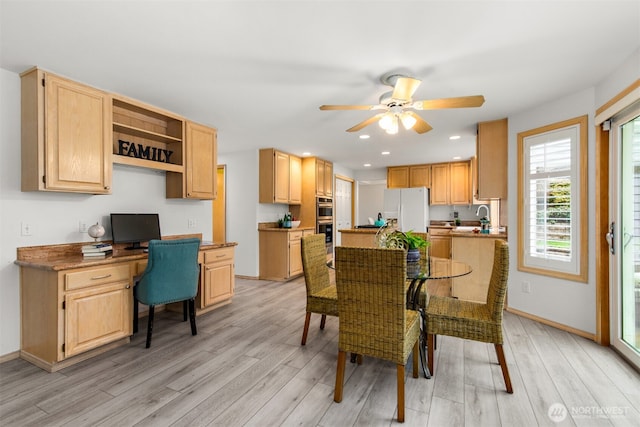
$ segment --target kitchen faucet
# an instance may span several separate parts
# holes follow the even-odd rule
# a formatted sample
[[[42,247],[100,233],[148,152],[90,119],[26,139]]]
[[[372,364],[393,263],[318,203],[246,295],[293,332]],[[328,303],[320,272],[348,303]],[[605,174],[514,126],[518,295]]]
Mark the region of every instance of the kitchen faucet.
[[[476,215],[477,217],[478,215],[479,217],[481,208],[485,208],[486,212],[485,218],[486,216],[487,218],[489,214],[489,210],[488,206],[484,205],[480,205],[477,210]]]

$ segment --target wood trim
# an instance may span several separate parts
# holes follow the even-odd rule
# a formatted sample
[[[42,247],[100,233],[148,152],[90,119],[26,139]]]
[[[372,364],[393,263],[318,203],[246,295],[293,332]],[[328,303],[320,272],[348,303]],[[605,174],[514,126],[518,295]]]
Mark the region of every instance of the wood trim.
[[[525,312],[510,307],[506,307],[505,311],[534,321],[571,333],[595,341],[595,335],[591,333],[578,329],[556,322]]]
[[[355,179],[339,174],[335,174],[334,178],[335,180],[340,179],[351,183],[351,225],[355,224],[355,208],[356,210],[355,201],[355,191],[356,193],[355,184]],[[338,230],[334,226],[334,243]],[[334,195],[334,202],[335,200],[335,193]],[[335,187],[335,181],[334,183],[334,189]],[[335,217],[335,211],[334,213],[334,219]],[[334,205],[335,207],[335,202]]]
[[[610,346],[610,311],[609,306],[610,302],[609,263],[609,251],[605,236],[608,231],[610,198],[609,197],[609,158],[610,148],[609,131],[602,130],[602,126],[597,125],[595,132],[596,137],[595,144],[595,226],[596,230],[595,241],[595,247],[596,263],[595,267],[596,317],[596,331],[595,340],[599,345]]]
[[[16,351],[2,355],[0,355],[0,364],[4,363],[5,362],[19,358],[20,354],[20,351]]]
[[[596,110],[595,114],[596,118],[596,125],[600,124],[598,116],[605,112],[608,109],[615,106],[616,102],[617,103],[637,89],[640,89],[640,79],[638,79],[630,85],[607,102]],[[614,114],[618,112],[623,109],[627,105],[623,106],[617,107],[615,112],[609,117],[604,117],[601,121],[607,120]]]

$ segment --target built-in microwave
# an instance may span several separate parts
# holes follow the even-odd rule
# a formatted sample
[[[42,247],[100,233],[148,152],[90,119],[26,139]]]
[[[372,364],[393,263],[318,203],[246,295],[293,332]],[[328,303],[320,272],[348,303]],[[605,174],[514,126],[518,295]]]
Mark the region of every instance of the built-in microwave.
[[[318,221],[322,220],[325,221],[329,219],[333,220],[333,200],[330,198],[326,198],[318,197],[317,200],[317,210],[316,214]]]

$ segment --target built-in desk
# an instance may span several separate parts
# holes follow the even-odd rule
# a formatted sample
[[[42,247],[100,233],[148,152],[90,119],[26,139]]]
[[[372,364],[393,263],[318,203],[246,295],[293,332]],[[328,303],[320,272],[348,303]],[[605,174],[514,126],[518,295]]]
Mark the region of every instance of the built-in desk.
[[[18,248],[16,264],[20,266],[21,312],[21,342],[20,357],[48,371],[53,372],[128,342],[132,333],[133,277],[145,270],[148,255],[141,250],[125,250],[115,244],[113,254],[101,259],[83,259],[81,248],[86,242],[59,245],[37,246]],[[198,295],[196,299],[196,314],[201,314],[231,302],[235,283],[234,276],[234,249],[237,243],[233,242],[221,244],[202,242],[199,255],[201,270]]]

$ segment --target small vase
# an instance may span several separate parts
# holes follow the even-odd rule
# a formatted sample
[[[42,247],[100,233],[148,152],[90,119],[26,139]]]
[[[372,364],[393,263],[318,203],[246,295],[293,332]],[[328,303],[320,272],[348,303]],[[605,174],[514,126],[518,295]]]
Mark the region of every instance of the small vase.
[[[407,262],[416,262],[420,260],[420,253],[419,249],[415,248],[417,249],[408,249],[407,254]]]

